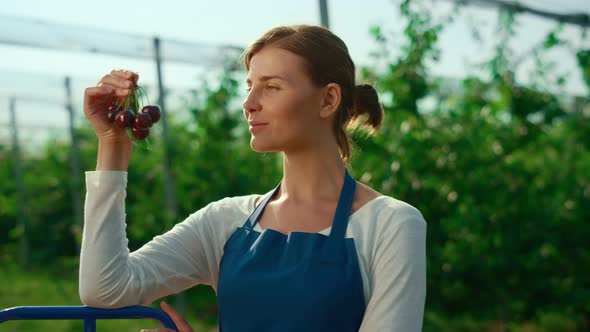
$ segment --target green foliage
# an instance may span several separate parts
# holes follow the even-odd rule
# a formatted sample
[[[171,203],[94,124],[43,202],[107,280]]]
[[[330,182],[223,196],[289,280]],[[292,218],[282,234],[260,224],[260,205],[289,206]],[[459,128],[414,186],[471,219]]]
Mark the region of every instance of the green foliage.
[[[363,70],[363,78],[376,83],[382,96],[386,113],[383,131],[371,141],[358,140],[359,158],[352,161],[355,168],[365,172],[362,177],[378,190],[411,203],[422,211],[428,222],[428,295],[425,331],[502,331],[510,325],[511,330],[559,331],[580,330],[588,321],[590,290],[590,254],[585,247],[590,231],[586,223],[590,217],[584,206],[590,205],[590,151],[588,147],[588,114],[582,108],[565,110],[563,100],[544,89],[524,86],[514,79],[516,62],[507,42],[515,32],[515,15],[501,12],[498,30],[500,40],[494,56],[486,64],[491,80],[469,77],[463,80],[460,91],[447,95],[434,80],[419,76],[400,75],[400,64],[407,64],[415,72],[427,73],[428,51],[435,48],[430,33],[440,31],[437,25],[423,18],[428,14],[412,12],[411,2],[405,1],[400,8],[408,20],[405,32],[407,40],[400,57],[388,60],[391,65],[380,73],[370,67]],[[567,44],[558,37],[559,28],[550,33],[542,46],[547,49]],[[387,41],[380,26],[370,29],[380,47]],[[436,99],[434,109],[420,109],[420,99]],[[549,69],[543,68],[537,75],[550,75]],[[585,61],[579,60],[583,71]]]
[[[488,77],[467,76],[449,93],[449,83],[432,77],[428,69],[439,59],[438,36],[453,19],[453,13],[436,23],[428,11],[416,6],[421,2],[406,0],[399,6],[405,20],[404,40],[393,43],[381,26],[369,28],[376,44],[375,60],[387,65],[361,68],[361,79],[377,86],[386,113],[380,134],[368,140],[358,131],[352,136],[356,146],[351,163],[352,174],[375,189],[418,207],[428,221],[428,292],[424,331],[586,331],[590,325],[590,250],[587,244],[590,234],[590,126],[587,97],[579,97],[573,105],[551,89],[563,85],[567,77],[554,77],[553,67],[544,61],[543,53],[559,47],[572,47],[559,25],[542,40],[530,55],[535,57],[535,84],[525,85],[514,78],[520,60],[508,46],[510,38],[516,33],[517,14],[500,13],[495,54],[483,64]],[[175,218],[167,217],[163,181],[164,142],[155,134],[151,152],[136,148],[130,165],[127,204],[128,237],[133,250],[208,203],[226,196],[268,192],[281,177],[280,155],[252,153],[248,134],[239,105],[240,73],[228,71],[219,76],[219,82],[187,97],[185,107],[169,115],[172,164],[178,204]],[[48,263],[62,257],[76,257],[82,221],[73,219],[71,195],[84,195],[83,191],[73,193],[68,163],[70,147],[67,142],[52,141],[36,154],[23,157],[27,204],[28,236],[34,265]],[[16,262],[22,230],[17,225],[17,197],[15,181],[0,181],[0,260]],[[88,125],[79,129],[83,169],[93,170],[96,156],[96,141]],[[200,291],[189,295],[189,305],[214,318],[215,311],[214,294]],[[0,146],[0,177],[13,179],[13,159],[9,148]],[[590,92],[590,51],[576,49],[576,59]],[[394,58],[390,49],[399,50]],[[75,265],[63,269],[76,270]]]
[[[56,272],[57,268],[50,274],[47,268],[33,270],[25,272],[14,266],[10,262],[0,261],[0,273],[4,285],[0,289],[0,310],[7,308],[19,306],[48,305],[79,305],[79,300],[77,275],[75,270]],[[185,317],[196,331],[216,331],[215,326],[216,313],[207,310],[201,302],[205,300],[212,302],[210,291],[199,286],[189,291],[189,301],[191,309]],[[35,320],[33,321],[11,321],[0,324],[0,331],[42,331],[75,332],[83,331],[83,320]],[[97,331],[139,331],[145,328],[156,328],[161,327],[160,323],[154,320],[142,319],[131,319],[127,320],[97,320]],[[62,269],[72,267],[59,264]],[[157,309],[159,301],[151,306]],[[165,298],[164,300],[170,303],[172,299]],[[195,302],[194,297],[201,300]]]

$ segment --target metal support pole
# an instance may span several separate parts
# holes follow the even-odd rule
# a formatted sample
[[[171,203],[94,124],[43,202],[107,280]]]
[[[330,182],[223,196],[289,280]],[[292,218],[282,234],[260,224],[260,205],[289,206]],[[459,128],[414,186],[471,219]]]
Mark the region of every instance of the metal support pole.
[[[162,136],[164,144],[164,168],[163,166],[164,175],[165,199],[168,222],[173,222],[177,216],[177,203],[175,193],[175,180],[171,165],[171,160],[172,158],[170,148],[172,145],[168,130],[165,102],[165,91],[163,83],[162,72],[161,43],[159,37],[154,37],[154,48],[158,82],[159,98],[159,103],[161,111]],[[180,313],[186,313],[186,300],[183,292],[176,297],[176,305]]]
[[[84,319],[84,332],[96,332],[96,320],[94,319]]]
[[[9,112],[10,110],[10,126],[12,130],[12,146],[14,162],[14,173],[17,191],[18,217],[18,228],[19,226],[21,231],[20,242],[20,259],[21,265],[24,269],[28,269],[29,265],[29,248],[27,230],[27,223],[26,199],[21,160],[18,134],[18,130],[16,118],[16,98],[12,97],[10,100]]]
[[[79,158],[79,142],[75,130],[75,117],[72,99],[71,80],[69,76],[65,77],[66,103],[65,107],[69,115],[69,126],[71,139],[70,166],[72,179],[71,184],[72,198],[74,221],[72,225],[74,234],[77,235],[76,230],[80,231],[82,229],[83,221],[83,216],[81,194],[82,196],[81,187],[81,170]],[[77,253],[79,253],[79,243],[76,242]]]
[[[177,206],[175,194],[175,181],[171,167],[171,154],[170,147],[172,146],[170,137],[169,136],[166,112],[165,99],[165,92],[163,82],[161,64],[161,56],[160,39],[157,37],[154,38],[155,56],[157,71],[159,98],[159,103],[161,111],[161,119],[162,133],[164,144],[164,177],[166,209],[171,222],[175,219],[177,214]]]
[[[320,11],[321,25],[328,29],[330,28],[329,24],[328,9],[327,0],[319,0]]]

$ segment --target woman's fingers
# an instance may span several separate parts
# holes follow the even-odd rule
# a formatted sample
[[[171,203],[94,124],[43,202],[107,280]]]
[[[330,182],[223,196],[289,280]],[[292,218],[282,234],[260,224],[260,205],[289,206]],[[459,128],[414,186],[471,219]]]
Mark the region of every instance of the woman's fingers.
[[[128,70],[119,69],[115,69],[111,71],[111,73],[106,75],[101,78],[96,87],[101,89],[90,88],[85,91],[88,96],[103,96],[109,94],[114,94],[119,97],[124,97],[130,94],[133,84],[136,83],[139,77],[136,73]]]
[[[97,86],[102,85],[111,85],[117,88],[125,89],[129,89],[131,88],[133,84],[131,80],[120,76],[109,74],[103,76],[97,85]]]
[[[175,324],[177,328],[177,332],[194,332],[192,328],[180,313],[175,310],[169,305],[165,302],[163,300],[160,304],[163,311],[167,313]],[[176,332],[166,328],[159,328],[157,329],[144,329],[140,332]]]
[[[100,96],[107,95],[113,93],[115,89],[113,87],[104,85],[99,85],[101,86],[93,87],[89,87],[85,89],[85,94],[92,97],[96,96]]]
[[[112,88],[114,92],[117,96],[124,97],[130,94],[133,83],[131,79],[135,78],[132,73],[126,74],[119,72],[112,71],[117,74],[108,74],[103,77],[96,86],[106,86]]]
[[[163,300],[160,304],[160,305],[163,311],[167,313],[171,318],[175,324],[178,330],[178,332],[193,332],[193,330],[186,320],[182,316],[182,315],[175,310],[169,305],[165,302]]]
[[[115,97],[124,97],[130,94],[130,89],[120,89],[110,85],[105,84],[101,84],[95,87],[89,87],[85,89],[85,95],[92,98],[99,97],[97,98],[105,97],[111,95]]]
[[[113,69],[110,74],[117,77],[123,78],[123,79],[132,81],[133,83],[137,83],[139,76],[138,74],[132,71],[121,69]]]

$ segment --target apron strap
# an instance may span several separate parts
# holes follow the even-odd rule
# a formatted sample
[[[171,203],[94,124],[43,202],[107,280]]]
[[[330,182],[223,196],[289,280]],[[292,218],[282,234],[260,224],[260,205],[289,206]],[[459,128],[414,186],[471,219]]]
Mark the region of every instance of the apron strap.
[[[253,212],[247,220],[243,226],[243,228],[248,228],[252,230],[255,226],[261,214],[264,210],[269,201],[274,197],[277,191],[280,187],[282,180],[273,191],[265,197],[263,201],[262,201],[258,204]]]
[[[352,204],[354,197],[356,186],[356,181],[350,176],[349,172],[345,168],[345,176],[334,218],[331,231],[330,233],[330,237],[334,237],[338,239],[344,238],[346,231],[348,223],[348,219],[352,208]]]
[[[356,181],[349,174],[347,170],[346,171],[344,182],[341,192],[332,227],[330,234],[324,245],[318,258],[323,262],[328,263],[343,263],[347,256],[345,244],[346,244],[345,237],[347,228],[356,186]]]

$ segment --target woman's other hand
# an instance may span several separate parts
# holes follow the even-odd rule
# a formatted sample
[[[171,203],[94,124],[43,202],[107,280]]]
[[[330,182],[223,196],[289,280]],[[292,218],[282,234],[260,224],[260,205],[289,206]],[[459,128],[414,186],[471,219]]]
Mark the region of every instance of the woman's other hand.
[[[163,311],[167,313],[175,324],[179,332],[194,332],[194,331],[182,315],[175,310],[169,305],[165,302],[163,300],[160,304]],[[140,332],[174,332],[176,331],[166,328],[158,328],[156,329],[144,329]]]

